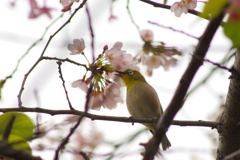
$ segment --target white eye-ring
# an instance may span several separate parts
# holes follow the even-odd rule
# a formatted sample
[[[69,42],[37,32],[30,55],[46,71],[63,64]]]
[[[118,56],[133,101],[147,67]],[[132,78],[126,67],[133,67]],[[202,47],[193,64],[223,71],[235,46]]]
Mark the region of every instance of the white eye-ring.
[[[133,75],[133,71],[128,71],[129,76],[130,75]]]

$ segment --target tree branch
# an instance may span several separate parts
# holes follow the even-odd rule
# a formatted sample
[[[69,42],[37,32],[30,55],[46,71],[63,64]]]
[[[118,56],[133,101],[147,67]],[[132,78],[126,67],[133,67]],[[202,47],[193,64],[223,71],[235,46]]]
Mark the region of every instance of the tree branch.
[[[26,107],[22,108],[2,108],[1,107],[0,112],[6,113],[4,112],[33,112],[49,114],[53,116],[56,115],[74,115],[83,116],[92,120],[99,120],[112,121],[119,122],[136,123],[155,123],[156,119],[157,118],[139,118],[119,117],[109,116],[97,115],[89,113],[86,113],[84,116],[84,112],[75,110],[52,110],[40,108],[29,108]],[[202,120],[196,121],[185,121],[173,120],[171,124],[173,125],[184,126],[194,126],[205,127],[218,128],[219,124],[220,126],[219,122],[203,121]]]
[[[195,58],[195,56],[193,56],[187,68],[180,81],[176,91],[171,101],[164,114],[159,120],[157,124],[157,128],[153,136],[146,145],[146,152],[145,152],[143,160],[153,160],[155,155],[158,151],[159,145],[162,139],[169,127],[172,121],[176,114],[181,108],[184,101],[185,96],[194,77],[197,71],[203,63],[203,60],[208,50],[210,44],[215,33],[217,29],[220,25],[224,16],[224,8],[221,14],[218,16],[210,21],[205,31],[200,39],[195,51],[194,55],[196,55],[197,57],[201,57],[202,59]]]
[[[65,79],[64,81],[61,69],[62,62],[61,61],[57,61],[59,73],[61,75],[59,76],[62,81],[62,83],[66,97],[67,101],[68,101],[69,107],[72,111],[73,110],[75,109],[73,108],[69,98],[68,93],[65,86]]]

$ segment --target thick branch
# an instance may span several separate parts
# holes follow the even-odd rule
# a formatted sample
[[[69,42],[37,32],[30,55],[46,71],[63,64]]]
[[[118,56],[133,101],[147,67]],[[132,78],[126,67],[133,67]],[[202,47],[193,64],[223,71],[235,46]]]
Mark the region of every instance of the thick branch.
[[[1,107],[0,112],[26,112],[43,113],[53,115],[51,116],[58,115],[74,115],[83,116],[92,120],[97,120],[114,121],[118,122],[137,123],[153,123],[157,120],[154,118],[137,118],[119,117],[109,116],[97,115],[89,113],[85,113],[81,111],[73,110],[52,110],[40,108],[29,108],[26,107],[22,108],[2,108]],[[205,127],[218,128],[219,124],[218,122],[202,121],[203,120],[195,121],[183,121],[175,120],[170,124],[174,125],[183,126],[194,126]]]
[[[224,16],[223,11],[220,15],[210,21],[205,31],[200,39],[195,51],[194,55],[181,79],[178,86],[176,91],[167,109],[164,114],[160,119],[157,124],[157,128],[152,139],[146,144],[146,151],[144,156],[144,160],[152,160],[157,152],[158,148],[159,145],[162,139],[169,127],[173,119],[182,106],[185,97],[191,83],[197,71],[202,64],[205,56],[208,50],[209,46],[216,31],[218,27],[219,27]],[[195,56],[203,58],[202,59],[202,60],[195,58]]]
[[[16,160],[43,160],[39,157],[37,157],[33,156],[27,152],[23,150],[20,150],[16,149],[6,141],[0,141],[0,155],[1,155],[12,158]]]

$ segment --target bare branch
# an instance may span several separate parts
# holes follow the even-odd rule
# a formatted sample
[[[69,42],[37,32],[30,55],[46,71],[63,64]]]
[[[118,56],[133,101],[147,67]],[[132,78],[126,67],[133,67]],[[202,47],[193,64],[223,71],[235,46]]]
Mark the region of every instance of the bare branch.
[[[199,40],[199,38],[195,36],[189,34],[183,31],[175,29],[171,27],[165,26],[154,22],[148,21],[148,23],[159,26],[160,27],[172,30],[172,31],[181,33],[188,36],[193,38]]]
[[[156,119],[157,118],[140,118],[118,117],[110,116],[98,115],[87,113],[86,112],[84,116],[84,112],[75,110],[52,110],[40,108],[31,108],[26,107],[22,108],[2,108],[1,107],[0,112],[33,112],[49,114],[53,116],[56,115],[76,115],[88,118],[94,121],[94,120],[98,120],[113,121],[118,122],[137,123],[155,123]],[[202,120],[196,121],[184,121],[174,120],[170,123],[173,125],[184,126],[194,126],[205,127],[218,128],[219,124],[220,126],[219,122],[203,121]]]
[[[62,74],[61,67],[62,62],[61,61],[57,61],[59,73],[61,75],[59,76],[62,81],[62,83],[65,93],[67,101],[68,101],[69,107],[72,111],[73,110],[75,109],[73,108],[69,98],[68,95],[68,93],[65,86],[65,81]]]
[[[78,66],[82,66],[83,67],[87,70],[89,70],[89,69],[85,64],[81,64],[67,58],[63,59],[55,57],[51,57],[43,56],[42,59],[45,60],[55,60],[64,62],[68,62],[74,64]]]
[[[59,153],[63,148],[64,150],[65,145],[69,142],[70,137],[71,137],[77,128],[79,126],[82,119],[82,117],[80,117],[77,122],[74,126],[75,127],[71,128],[69,133],[63,140],[60,144],[55,152],[54,160],[58,160],[59,158]]]
[[[85,6],[88,19],[89,24],[89,28],[91,35],[91,40],[92,54],[92,62],[96,61],[95,60],[95,54],[94,51],[95,51],[94,47],[95,49],[94,44],[94,34],[92,26],[91,16],[88,8],[88,7],[87,3]]]

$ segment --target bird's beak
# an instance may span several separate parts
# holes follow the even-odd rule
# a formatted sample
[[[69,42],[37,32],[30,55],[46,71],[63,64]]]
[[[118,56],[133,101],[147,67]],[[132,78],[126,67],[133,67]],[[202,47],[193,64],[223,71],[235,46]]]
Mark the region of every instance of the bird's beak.
[[[114,71],[118,73],[119,74],[115,74],[115,75],[120,77],[124,75],[126,73],[124,72],[123,72],[116,70]]]

